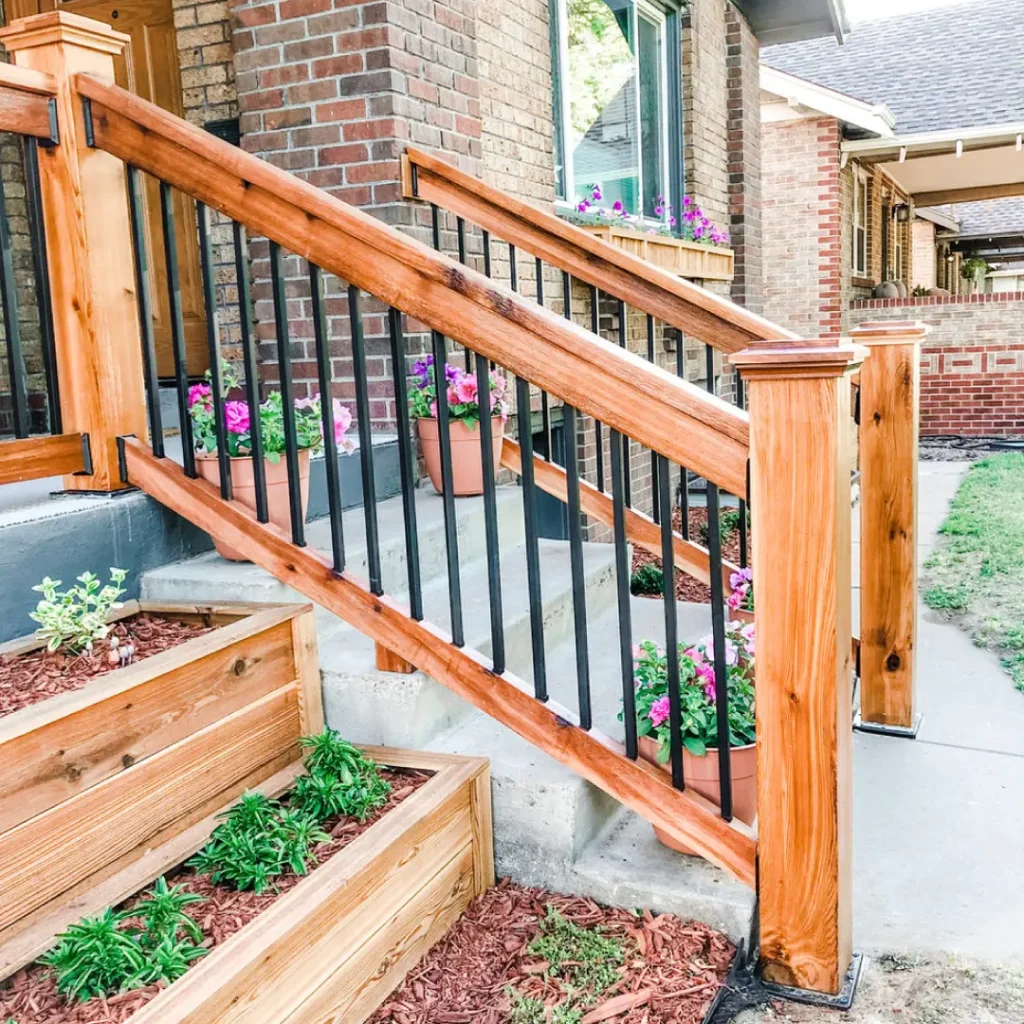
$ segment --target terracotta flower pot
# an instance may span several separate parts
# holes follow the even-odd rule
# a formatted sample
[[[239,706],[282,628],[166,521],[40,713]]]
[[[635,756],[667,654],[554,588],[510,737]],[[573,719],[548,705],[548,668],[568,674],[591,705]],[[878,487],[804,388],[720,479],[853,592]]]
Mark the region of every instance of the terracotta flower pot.
[[[753,824],[757,811],[756,770],[756,743],[732,748],[730,752],[734,817],[749,825]],[[719,765],[717,748],[710,748],[704,757],[693,756],[684,746],[683,754],[684,785],[719,807]],[[649,735],[638,740],[640,757],[671,775],[671,763],[659,764],[657,758],[659,743]],[[672,838],[659,828],[654,827],[655,835],[662,844],[680,853],[695,855],[696,851]]]
[[[483,494],[483,466],[480,428],[469,428],[465,423],[452,419],[450,423],[453,487],[454,497],[462,497]],[[428,475],[437,492],[443,493],[437,419],[432,418],[421,418],[416,421]],[[493,417],[492,422],[492,437],[493,459],[496,468],[500,459],[503,436],[503,424],[500,417]]]
[[[264,459],[268,513],[270,521],[290,534],[291,526],[287,463],[283,453],[277,464]],[[230,458],[233,499],[251,509],[256,509],[256,493],[252,460],[248,455]],[[220,483],[219,463],[216,453],[196,453],[196,465],[199,477],[219,487]],[[308,507],[310,460],[309,449],[300,449],[298,453],[301,501],[304,517]],[[248,561],[245,557],[235,549],[214,539],[214,544],[217,551],[224,559],[235,561]]]

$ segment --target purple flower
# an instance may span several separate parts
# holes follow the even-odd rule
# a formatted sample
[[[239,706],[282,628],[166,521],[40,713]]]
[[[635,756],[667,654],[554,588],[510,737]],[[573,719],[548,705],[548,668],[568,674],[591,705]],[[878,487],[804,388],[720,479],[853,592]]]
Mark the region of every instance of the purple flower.
[[[577,211],[581,213],[585,213],[590,207],[590,202],[584,198],[577,206]]]
[[[592,197],[594,201],[601,201],[603,198],[603,194],[601,190],[601,186],[599,184],[595,184],[592,189]]]
[[[620,200],[616,200],[612,207],[613,211],[620,214],[624,212],[624,208],[623,204]]]
[[[227,401],[225,405],[225,412],[226,428],[229,433],[240,435],[248,433],[250,428],[250,415],[247,403],[240,401]]]

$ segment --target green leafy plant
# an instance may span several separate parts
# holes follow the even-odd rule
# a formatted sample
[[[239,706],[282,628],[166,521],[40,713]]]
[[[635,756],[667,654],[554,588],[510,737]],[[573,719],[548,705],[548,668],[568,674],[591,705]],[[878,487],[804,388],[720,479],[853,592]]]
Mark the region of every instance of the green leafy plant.
[[[39,959],[41,963],[51,968],[55,974],[57,991],[69,1000],[86,1001],[92,997],[112,995],[128,987],[131,980],[144,972],[147,966],[146,954],[136,936],[120,927],[123,916],[108,908],[96,917],[84,919],[72,925],[60,937],[60,943]]]
[[[144,946],[154,948],[162,944],[168,939],[177,939],[180,932],[198,943],[202,941],[202,931],[198,925],[185,911],[185,907],[203,901],[202,896],[184,891],[184,885],[168,886],[166,879],[162,875],[132,910],[130,915],[142,922],[141,939]]]
[[[603,934],[599,930],[584,928],[566,919],[553,907],[549,905],[541,925],[542,933],[529,944],[527,952],[548,962],[547,975],[558,979],[569,989],[570,1005],[575,1007],[591,1005],[605,991],[621,977],[618,969],[625,959],[626,950],[622,943]]]
[[[246,793],[237,804],[220,815],[224,820],[213,832],[208,844],[187,863],[196,871],[209,874],[213,882],[229,884],[240,890],[264,891],[289,867],[296,874],[305,874],[313,857],[313,846],[330,838],[311,814],[287,809],[279,802],[257,793]]]
[[[990,264],[982,257],[976,256],[972,256],[965,259],[961,262],[960,269],[961,277],[967,280],[972,280],[981,274],[986,274],[992,269]]]
[[[377,765],[357,748],[343,739],[336,731],[328,728],[316,736],[301,738],[300,743],[306,749],[305,766],[307,774],[297,779],[290,802],[320,822],[340,814],[364,821],[373,811],[386,804],[392,786],[380,775]]]
[[[922,284],[918,284],[914,288],[911,294],[915,297],[926,297],[932,294],[931,290]]]
[[[511,1000],[509,1024],[580,1024],[583,1017],[583,1010],[570,1008],[567,1003],[559,1003],[552,1007],[549,1016],[547,1008],[541,1000],[520,994],[510,987],[506,990]]]
[[[52,652],[64,647],[75,653],[92,649],[93,642],[105,638],[110,630],[107,619],[113,609],[120,607],[116,600],[125,592],[121,586],[127,575],[126,569],[110,568],[110,583],[102,585],[99,577],[88,571],[77,577],[77,584],[63,591],[58,589],[63,582],[46,577],[31,589],[44,595],[29,617],[40,624],[37,635],[46,641],[47,650]]]
[[[633,595],[662,595],[664,585],[664,574],[661,566],[651,563],[640,565],[632,574],[630,580],[630,590]]]

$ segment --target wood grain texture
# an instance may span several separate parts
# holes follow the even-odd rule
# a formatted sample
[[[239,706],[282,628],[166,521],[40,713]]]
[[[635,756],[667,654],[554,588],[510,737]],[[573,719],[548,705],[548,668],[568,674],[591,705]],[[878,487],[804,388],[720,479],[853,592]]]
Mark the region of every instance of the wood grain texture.
[[[189,858],[203,846],[221,820],[220,814],[234,802],[236,794],[228,793],[217,801],[216,809],[165,840],[151,844],[142,855],[102,880],[89,880],[72,895],[64,894],[36,911],[29,926],[11,935],[10,930],[0,933],[0,981],[51,948],[56,938],[71,924],[85,917],[94,915],[106,907],[115,906]],[[302,762],[296,761],[264,780],[243,787],[275,799],[291,788],[295,779],[303,770]]]
[[[674,532],[673,537],[675,567],[706,584],[710,584],[710,556],[708,550]],[[630,542],[661,557],[661,527],[649,517],[628,507],[625,511],[626,538]],[[612,498],[585,480],[580,480],[580,506],[583,513],[609,527],[614,527],[614,507]],[[534,454],[534,473],[536,486],[561,501],[567,502],[567,476],[563,468]],[[522,474],[522,454],[518,444],[506,437],[503,442],[501,465],[518,475]],[[728,596],[732,591],[730,576],[740,568],[723,559],[722,570],[724,593]]]
[[[103,676],[81,689],[52,698],[0,719],[0,833],[67,800],[73,800],[103,780],[119,774],[199,730],[296,680],[290,621],[277,622],[274,611],[255,629],[251,621],[199,637],[130,667]]]
[[[118,159],[86,143],[81,103],[70,80],[79,71],[114,77],[114,55],[120,53],[127,38],[98,23],[59,11],[23,19],[0,31],[0,39],[18,66],[52,77],[56,85],[60,144],[39,150],[39,168],[53,314],[57,371],[64,428],[89,434],[94,472],[91,476],[64,476],[65,490],[115,490],[121,488],[115,439],[120,433],[146,437],[146,417],[139,328],[124,166]]]
[[[82,434],[63,434],[35,437],[18,440],[7,440],[0,442],[0,485],[75,473],[85,471]]]
[[[291,760],[298,756],[297,738],[299,730],[296,686],[290,684],[89,789],[75,800],[67,801],[0,835],[0,862],[5,866],[0,878],[0,927],[7,927],[60,894],[81,879],[124,854],[134,851],[141,855],[147,841],[193,809],[219,794],[233,783],[284,754]],[[281,767],[275,763],[268,776]]]
[[[28,94],[51,98],[57,95],[57,82],[53,75],[30,68],[18,66],[13,64],[3,63],[0,67],[0,86],[7,89],[14,89]]]
[[[913,198],[915,205],[921,208],[952,203],[983,201],[1024,195],[1024,181],[1013,183],[937,190],[915,194]]]
[[[744,370],[752,426],[751,475],[752,533],[762,541],[754,546],[754,581],[757,605],[758,884],[762,972],[767,980],[817,991],[836,993],[851,959],[852,789],[851,742],[851,521],[848,453],[849,381],[842,371],[826,362],[819,376],[807,375],[804,364],[794,378],[783,379],[777,366]]]
[[[478,773],[470,787],[470,809],[474,841],[474,894],[479,895],[495,884],[495,872],[493,842],[493,822],[491,781],[489,767]]]
[[[0,83],[0,130],[43,139],[49,139],[51,133],[50,116],[50,102],[48,97]]]
[[[225,943],[132,1018],[132,1024],[265,1024],[282,1021],[327,984],[332,995],[346,980],[345,964],[449,862],[460,855],[464,858],[465,906],[472,894],[472,837],[468,790],[477,768],[466,764],[445,769],[246,926],[243,941]]]
[[[97,146],[173,185],[468,347],[626,435],[736,494],[744,490],[748,434],[746,413],[540,306],[299,179],[92,75],[82,74],[75,82],[80,92],[91,100]]]
[[[507,195],[435,155],[409,147],[403,160],[416,169],[417,192],[413,193],[411,173],[404,176],[407,197],[433,202],[551,264],[708,344],[728,352],[739,351],[755,341],[790,340],[796,337],[778,326],[717,295],[662,270],[655,265],[602,241],[591,233],[525,201]]]
[[[320,733],[324,727],[324,716],[322,700],[322,682],[320,669],[315,616],[311,607],[291,620],[291,649],[298,689],[300,727],[302,736],[310,736]]]
[[[416,671],[416,667],[377,642],[375,646],[375,667],[380,671],[402,674],[410,674]]]
[[[448,634],[427,622],[415,622],[404,608],[387,597],[372,595],[365,582],[349,573],[336,574],[324,554],[292,545],[288,537],[272,526],[257,523],[251,512],[234,502],[223,502],[213,486],[186,478],[181,468],[167,459],[159,460],[139,441],[126,438],[125,451],[131,481],[159,501],[240,551],[243,555],[396,653],[594,784],[749,885],[754,886],[756,842],[744,827],[724,822],[713,805],[689,791],[677,792],[656,767],[626,759],[622,745],[595,730],[582,731],[573,712],[551,700],[545,704],[536,701],[526,683],[509,673],[496,677],[486,656],[468,648],[455,648]]]
[[[860,467],[861,473],[860,619],[861,647],[860,701],[863,721],[912,728],[916,709],[917,611],[917,505],[920,344],[926,328],[917,324],[912,332],[888,330],[885,326],[868,324],[850,333],[872,352],[861,371]]]

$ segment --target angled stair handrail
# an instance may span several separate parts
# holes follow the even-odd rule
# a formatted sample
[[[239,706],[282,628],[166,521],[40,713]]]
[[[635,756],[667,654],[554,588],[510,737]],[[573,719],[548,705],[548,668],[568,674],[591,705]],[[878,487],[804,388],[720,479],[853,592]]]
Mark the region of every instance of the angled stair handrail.
[[[523,200],[512,197],[433,154],[409,147],[403,155],[403,190],[406,197],[434,203],[557,268],[729,354],[763,342],[793,343],[797,336],[738,305],[604,241],[548,211]]]

